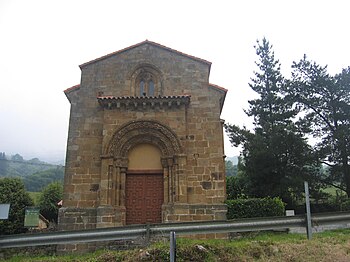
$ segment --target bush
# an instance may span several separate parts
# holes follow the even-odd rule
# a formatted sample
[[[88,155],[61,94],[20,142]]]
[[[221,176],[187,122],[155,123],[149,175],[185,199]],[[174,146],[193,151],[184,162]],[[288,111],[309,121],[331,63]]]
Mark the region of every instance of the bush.
[[[245,179],[239,176],[229,176],[231,177],[226,177],[226,185],[227,199],[233,200],[231,199],[237,199],[244,198],[246,189],[247,181],[243,180]]]
[[[57,222],[58,212],[58,207],[57,203],[61,200],[62,200],[63,194],[63,187],[61,183],[59,182],[52,182],[52,183],[45,187],[43,190],[38,202],[39,202],[40,213],[47,219],[50,221]]]
[[[340,209],[342,211],[350,211],[350,199],[345,200],[342,204],[341,202]]]
[[[251,198],[249,199],[243,199],[227,200],[226,203],[228,207],[228,211],[227,216],[228,219],[247,218],[260,217],[283,216],[285,212],[285,205],[280,198]]]
[[[0,234],[14,234],[26,232],[26,228],[24,228],[25,207],[32,206],[33,202],[29,195],[25,190],[23,182],[18,178],[0,178],[0,203],[9,203],[10,205],[9,217],[5,220],[0,220]]]

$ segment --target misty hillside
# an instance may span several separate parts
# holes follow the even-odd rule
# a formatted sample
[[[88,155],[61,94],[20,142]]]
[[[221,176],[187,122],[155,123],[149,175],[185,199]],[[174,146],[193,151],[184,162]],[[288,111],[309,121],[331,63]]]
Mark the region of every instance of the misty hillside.
[[[52,182],[58,181],[63,183],[64,171],[64,166],[60,165],[54,165],[41,161],[37,157],[29,160],[24,160],[22,156],[18,154],[10,156],[8,156],[4,153],[0,152],[0,177],[18,177],[22,179],[25,186],[26,190],[34,192],[39,192],[46,186]]]
[[[18,154],[13,155],[8,157],[5,153],[0,153],[0,177],[25,177],[34,173],[54,168],[56,168],[56,165],[49,164],[39,160],[38,158],[34,158],[29,160],[24,160],[22,156]]]

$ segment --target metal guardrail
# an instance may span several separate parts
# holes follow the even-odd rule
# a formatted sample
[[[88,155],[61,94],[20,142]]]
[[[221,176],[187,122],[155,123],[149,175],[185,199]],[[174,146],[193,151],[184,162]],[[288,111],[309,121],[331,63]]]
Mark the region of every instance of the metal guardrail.
[[[174,231],[178,235],[217,233],[242,232],[252,231],[275,230],[286,229],[296,227],[306,227],[306,219],[304,215],[296,215],[298,216],[258,218],[242,219],[223,221],[211,221],[195,222],[136,225],[121,227],[92,229],[88,230],[64,231],[47,233],[23,234],[4,236],[0,236],[0,249],[5,248],[61,244],[84,242],[84,243],[91,242],[134,239],[142,237],[155,236],[168,236],[170,232]],[[350,227],[350,212],[334,212],[332,213],[325,213],[313,214],[312,219],[313,226],[338,225],[343,225],[343,227]]]

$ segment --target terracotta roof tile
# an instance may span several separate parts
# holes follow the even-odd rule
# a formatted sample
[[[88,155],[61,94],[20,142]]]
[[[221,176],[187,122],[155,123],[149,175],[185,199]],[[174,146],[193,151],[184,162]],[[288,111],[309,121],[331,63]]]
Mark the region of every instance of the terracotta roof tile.
[[[76,85],[71,87],[66,89],[65,91],[64,89],[64,93],[68,93],[76,89],[80,88],[80,84],[78,84]]]
[[[153,96],[142,96],[144,97],[126,96],[119,97],[111,96],[98,96],[97,99],[102,100],[127,100],[129,99],[142,100],[154,99],[158,98],[163,99],[172,99],[185,98],[189,98],[192,96],[188,95],[180,95],[178,96],[157,96],[159,97]]]
[[[117,54],[119,54],[131,49],[138,47],[145,44],[149,44],[163,49],[180,55],[184,56],[202,63],[208,64],[210,67],[211,63],[209,61],[190,55],[186,54],[182,52],[176,50],[157,43],[147,40],[144,41],[139,43],[125,48],[120,50],[103,56],[90,61],[82,64],[78,67],[82,68],[90,64],[92,64],[98,61],[100,61],[107,58]]]
[[[225,92],[225,93],[228,92],[228,89],[222,87],[214,84],[209,83],[209,87],[210,86],[214,88],[218,89]]]
[[[101,96],[97,97],[98,102],[103,108],[110,109],[127,108],[131,110],[138,110],[146,108],[152,108],[161,107],[159,108],[167,107],[171,108],[175,106],[175,107],[179,107],[184,105],[188,105],[190,102],[190,95],[181,95],[179,96],[165,96],[141,97],[125,96],[121,97],[107,96]]]

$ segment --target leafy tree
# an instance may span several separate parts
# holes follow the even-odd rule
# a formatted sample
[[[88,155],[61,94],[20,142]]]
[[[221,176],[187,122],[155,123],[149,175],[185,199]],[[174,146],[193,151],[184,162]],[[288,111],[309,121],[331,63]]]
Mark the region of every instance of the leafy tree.
[[[237,174],[237,166],[235,165],[233,165],[232,161],[228,160],[226,161],[225,162],[225,170],[226,176],[233,176]]]
[[[245,173],[245,166],[241,157],[239,157],[238,160],[238,164],[234,166],[236,170],[234,176],[228,176],[226,180],[226,188],[227,198],[228,200],[246,198],[249,196],[250,181],[249,180]]]
[[[313,165],[311,151],[297,125],[294,124],[293,118],[298,112],[291,101],[287,100],[283,93],[288,83],[281,74],[279,61],[275,59],[271,44],[264,38],[262,42],[258,41],[255,47],[259,60],[256,64],[258,68],[251,80],[250,86],[257,94],[259,98],[249,101],[250,107],[245,111],[247,115],[253,117],[254,121],[254,128],[253,132],[249,131],[245,127],[241,128],[237,126],[228,124],[225,127],[231,142],[234,146],[243,145],[243,150],[242,154],[244,162],[244,171],[249,181],[249,194],[253,197],[281,197],[284,202],[291,203],[295,195],[300,195],[303,191],[303,181],[310,172],[310,168]]]
[[[323,181],[345,191],[350,198],[350,67],[343,69],[341,73],[333,76],[327,73],[327,67],[323,67],[309,60],[305,56],[298,62],[294,62],[293,65],[292,79],[288,94],[300,109],[302,109],[304,114],[300,122],[304,126],[304,130],[317,138],[317,142],[314,148],[316,154],[320,162],[330,167],[330,171]]]
[[[42,193],[39,199],[39,204],[40,212],[44,217],[50,221],[52,221],[57,222],[58,214],[58,208],[57,204],[61,199],[62,201],[63,193],[63,188],[62,183],[58,182],[55,182],[51,183],[43,189]]]
[[[229,176],[226,181],[226,185],[227,199],[231,200],[234,199],[246,198],[247,196],[246,192],[247,190],[247,184],[246,177],[242,176]]]
[[[0,203],[10,203],[10,207],[9,218],[6,220],[0,220],[0,232],[3,234],[13,234],[25,232],[24,224],[25,208],[33,205],[33,201],[25,190],[23,182],[18,178],[0,178]]]
[[[8,171],[8,167],[9,165],[6,157],[5,152],[0,152],[0,177],[6,175]]]

